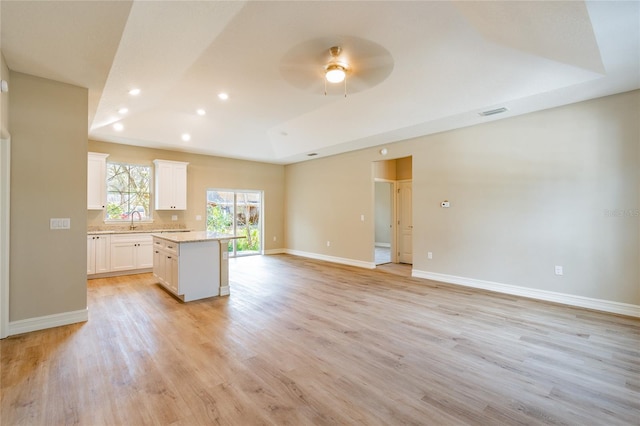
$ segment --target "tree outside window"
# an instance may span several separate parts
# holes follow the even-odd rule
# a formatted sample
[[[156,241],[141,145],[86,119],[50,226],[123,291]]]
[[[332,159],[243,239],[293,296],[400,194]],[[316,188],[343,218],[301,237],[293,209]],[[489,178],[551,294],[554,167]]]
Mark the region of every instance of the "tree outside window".
[[[111,221],[142,221],[151,219],[150,202],[151,167],[147,166],[117,163],[107,163],[107,199],[106,220]]]

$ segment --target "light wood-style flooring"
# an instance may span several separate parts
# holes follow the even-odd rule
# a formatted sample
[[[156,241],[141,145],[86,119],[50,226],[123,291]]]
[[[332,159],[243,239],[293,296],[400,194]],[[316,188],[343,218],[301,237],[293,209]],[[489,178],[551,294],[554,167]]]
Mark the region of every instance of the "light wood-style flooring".
[[[230,261],[231,296],[182,304],[160,288],[150,274],[88,281],[89,322],[11,337],[1,341],[1,425],[8,425],[349,425],[495,425],[510,424],[639,425],[640,419],[640,320],[452,286],[378,271],[331,264],[287,255],[245,257]]]

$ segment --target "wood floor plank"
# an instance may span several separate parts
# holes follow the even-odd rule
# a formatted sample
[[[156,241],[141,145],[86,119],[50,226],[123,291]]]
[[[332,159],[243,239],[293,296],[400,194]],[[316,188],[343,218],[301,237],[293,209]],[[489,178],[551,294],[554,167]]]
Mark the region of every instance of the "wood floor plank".
[[[89,322],[14,336],[0,342],[0,425],[324,425],[347,424],[376,425],[402,424],[423,425],[551,424],[640,425],[640,320],[413,278],[402,267],[368,270],[286,255],[248,257],[230,260],[231,296],[182,303],[163,290],[149,274],[89,280],[88,284]]]

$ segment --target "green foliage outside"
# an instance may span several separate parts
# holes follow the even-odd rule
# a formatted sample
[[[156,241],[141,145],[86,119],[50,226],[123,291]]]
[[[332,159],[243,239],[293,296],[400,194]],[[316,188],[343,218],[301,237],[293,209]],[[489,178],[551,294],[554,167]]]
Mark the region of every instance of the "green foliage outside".
[[[235,240],[237,252],[259,251],[261,246],[260,237],[260,229],[259,216],[255,213],[248,215],[250,218],[248,225],[245,219],[248,216],[244,212],[238,213],[237,236],[246,236],[242,239]],[[233,209],[225,208],[223,206],[211,203],[207,205],[207,230],[213,232],[227,234],[233,234]],[[229,244],[229,251],[233,252],[233,245]]]

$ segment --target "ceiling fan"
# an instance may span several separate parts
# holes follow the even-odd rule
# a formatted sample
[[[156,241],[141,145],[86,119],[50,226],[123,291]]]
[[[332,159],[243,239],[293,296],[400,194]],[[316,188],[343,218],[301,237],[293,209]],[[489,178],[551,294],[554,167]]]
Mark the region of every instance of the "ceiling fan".
[[[295,46],[286,53],[281,60],[280,71],[284,79],[293,86],[308,92],[327,95],[342,94],[340,90],[331,90],[332,86],[343,82],[345,88],[344,92],[346,97],[346,82],[348,78],[349,93],[356,93],[373,87],[385,80],[390,74],[393,69],[393,59],[390,53],[383,47],[374,42],[359,38],[344,36],[340,37],[312,39]]]

